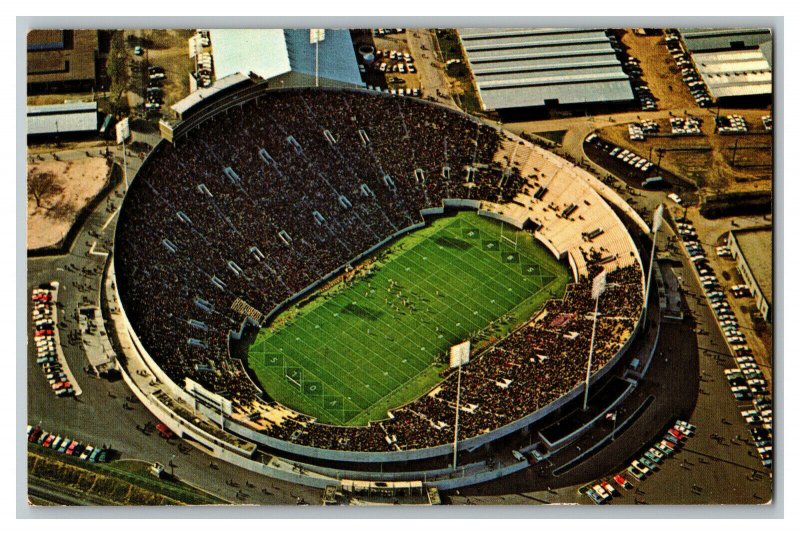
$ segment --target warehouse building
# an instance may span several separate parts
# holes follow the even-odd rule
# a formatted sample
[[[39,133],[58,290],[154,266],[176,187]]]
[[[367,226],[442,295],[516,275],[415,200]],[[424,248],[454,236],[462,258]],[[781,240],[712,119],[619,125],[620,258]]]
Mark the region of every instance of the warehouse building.
[[[687,51],[691,54],[695,66],[707,88],[711,97],[717,100],[729,101],[758,98],[770,100],[772,92],[772,37],[769,29],[746,28],[719,28],[713,29],[679,29]]]
[[[754,297],[758,308],[765,321],[771,321],[771,313],[773,266],[773,235],[771,226],[740,230],[733,230],[728,233],[728,246],[736,263],[738,271]]]
[[[53,92],[84,91],[95,87],[100,56],[100,32],[96,30],[31,30],[27,36],[27,84],[29,94]]]
[[[74,102],[54,105],[27,106],[27,135],[38,137],[71,136],[89,134],[96,134],[98,129],[98,111],[97,102]]]
[[[210,37],[213,44],[213,57],[215,74],[217,79],[238,73],[260,77],[276,87],[315,86],[318,71],[320,86],[349,87],[363,87],[354,47],[348,30],[325,30],[318,46],[311,39],[311,29],[219,29],[210,31]]]
[[[683,40],[687,51],[691,53],[700,52],[753,49],[766,42],[772,42],[771,30],[763,28],[683,28],[678,30]]]
[[[601,103],[607,105],[633,102],[635,98],[628,75],[624,71],[608,36],[604,30],[592,29],[548,29],[467,28],[459,30],[460,38],[476,83],[483,110],[514,110],[561,106],[584,106]]]
[[[767,55],[771,56],[771,46],[768,42],[758,48],[750,50],[734,50],[718,52],[694,53],[693,58],[696,67],[712,98],[719,100],[743,97],[766,95],[772,95],[772,79],[771,60]]]

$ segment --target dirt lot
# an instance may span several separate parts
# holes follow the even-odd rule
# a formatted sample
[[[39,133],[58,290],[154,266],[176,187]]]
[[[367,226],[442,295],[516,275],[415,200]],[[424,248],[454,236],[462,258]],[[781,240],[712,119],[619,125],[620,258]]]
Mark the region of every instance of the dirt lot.
[[[125,35],[126,46],[130,46],[129,55],[136,62],[150,66],[159,66],[164,68],[166,77],[163,87],[164,95],[163,110],[190,94],[188,77],[193,67],[192,61],[188,54],[188,39],[193,34],[195,30],[172,30],[126,30]],[[143,102],[142,95],[146,86],[146,81],[139,80],[134,72],[131,78],[131,91],[129,95],[129,100],[132,107]],[[134,56],[133,46],[135,42],[141,42],[145,52],[142,56]]]
[[[737,270],[735,261],[729,258],[723,258],[716,255],[715,248],[726,240],[728,231],[738,229],[769,224],[773,217],[730,217],[708,220],[699,215],[698,206],[688,207],[687,218],[694,223],[701,241],[706,249],[708,261],[722,285],[742,331],[746,335],[747,343],[752,349],[759,365],[762,369],[768,382],[772,384],[772,358],[773,354],[772,341],[772,326],[764,323],[757,310],[754,297],[737,298],[728,292],[731,287],[744,282]],[[683,215],[683,211],[672,209],[673,215]]]
[[[621,36],[620,43],[626,48],[629,55],[639,60],[643,73],[642,80],[648,85],[656,100],[659,109],[676,109],[680,108],[691,109],[699,109],[687,86],[683,82],[680,76],[680,70],[666,47],[664,35],[650,36],[643,36],[635,35],[633,30],[627,29]]]
[[[748,123],[749,135],[722,135],[714,133],[714,111],[705,110],[696,115],[703,119],[702,136],[678,137],[650,137],[643,141],[630,141],[627,125],[615,125],[597,131],[602,138],[658,162],[659,148],[664,148],[661,164],[667,171],[690,180],[704,191],[739,191],[770,190],[772,186],[772,135],[752,133],[764,130],[761,117],[770,113],[764,110],[720,110],[721,116],[733,113],[743,115]],[[660,133],[667,133],[671,131],[668,120],[660,120]],[[738,143],[735,165],[733,165],[733,147]],[[674,150],[688,148],[706,148],[709,150]]]
[[[27,246],[29,250],[55,245],[64,238],[82,208],[92,200],[103,188],[109,177],[110,166],[106,158],[93,157],[67,161],[47,161],[28,164],[28,181],[35,180],[35,176],[45,173],[52,173],[52,181],[48,186],[42,187],[38,207],[35,197],[29,192],[27,211]]]

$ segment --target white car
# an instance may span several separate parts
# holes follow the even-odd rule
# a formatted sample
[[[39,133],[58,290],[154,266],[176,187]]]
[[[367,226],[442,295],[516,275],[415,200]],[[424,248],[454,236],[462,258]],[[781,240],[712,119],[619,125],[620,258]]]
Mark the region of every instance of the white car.
[[[609,493],[599,484],[596,485],[592,487],[592,488],[599,497],[604,501],[608,500],[610,497]]]
[[[674,202],[679,205],[682,203],[682,199],[676,194],[674,193],[670,193],[667,197]]]

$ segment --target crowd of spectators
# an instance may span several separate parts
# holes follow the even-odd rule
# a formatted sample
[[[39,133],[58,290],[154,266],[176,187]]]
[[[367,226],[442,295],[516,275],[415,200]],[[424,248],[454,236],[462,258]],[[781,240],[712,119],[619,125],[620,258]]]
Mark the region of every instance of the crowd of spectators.
[[[121,213],[115,253],[118,288],[130,322],[153,359],[179,385],[187,376],[243,407],[264,396],[228,352],[229,332],[239,330],[244,317],[230,307],[238,298],[263,314],[400,230],[422,221],[420,209],[440,206],[446,198],[487,200],[500,203],[513,199],[523,186],[519,173],[507,172],[494,159],[502,138],[500,131],[455,112],[414,99],[332,90],[290,90],[263,95],[210,118],[177,145],[162,143],[136,176]],[[542,316],[497,344],[464,369],[462,380],[462,439],[513,421],[548,404],[576,386],[584,372],[591,328],[590,278],[573,283],[564,299],[549,301]],[[392,418],[356,429],[317,424],[301,414],[269,429],[271,436],[327,449],[387,450],[420,448],[452,441],[455,389],[453,377],[445,377],[439,389],[392,413]],[[641,306],[641,269],[638,265],[610,272],[608,289],[602,298],[594,367],[598,370],[614,355],[635,325]]]

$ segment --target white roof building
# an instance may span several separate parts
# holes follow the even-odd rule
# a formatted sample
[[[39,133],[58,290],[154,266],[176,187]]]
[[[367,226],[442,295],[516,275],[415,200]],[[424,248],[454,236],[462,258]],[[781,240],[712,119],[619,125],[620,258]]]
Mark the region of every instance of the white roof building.
[[[81,132],[98,131],[98,111],[97,102],[74,102],[54,105],[27,106],[27,135],[40,135],[74,133]]]
[[[699,53],[694,53],[692,57],[699,73],[713,98],[717,99],[722,98],[772,94],[772,81],[771,60],[765,56],[765,51],[770,51],[771,47],[761,47],[756,49],[746,50],[732,50],[719,52]]]
[[[215,75],[218,79],[235,73],[247,75],[252,73],[266,80],[287,76],[287,86],[304,85],[313,78],[318,69],[321,84],[363,87],[355,51],[349,32],[345,29],[325,30],[324,38],[319,44],[318,59],[316,45],[311,43],[310,29],[211,29],[210,34],[213,51]]]

